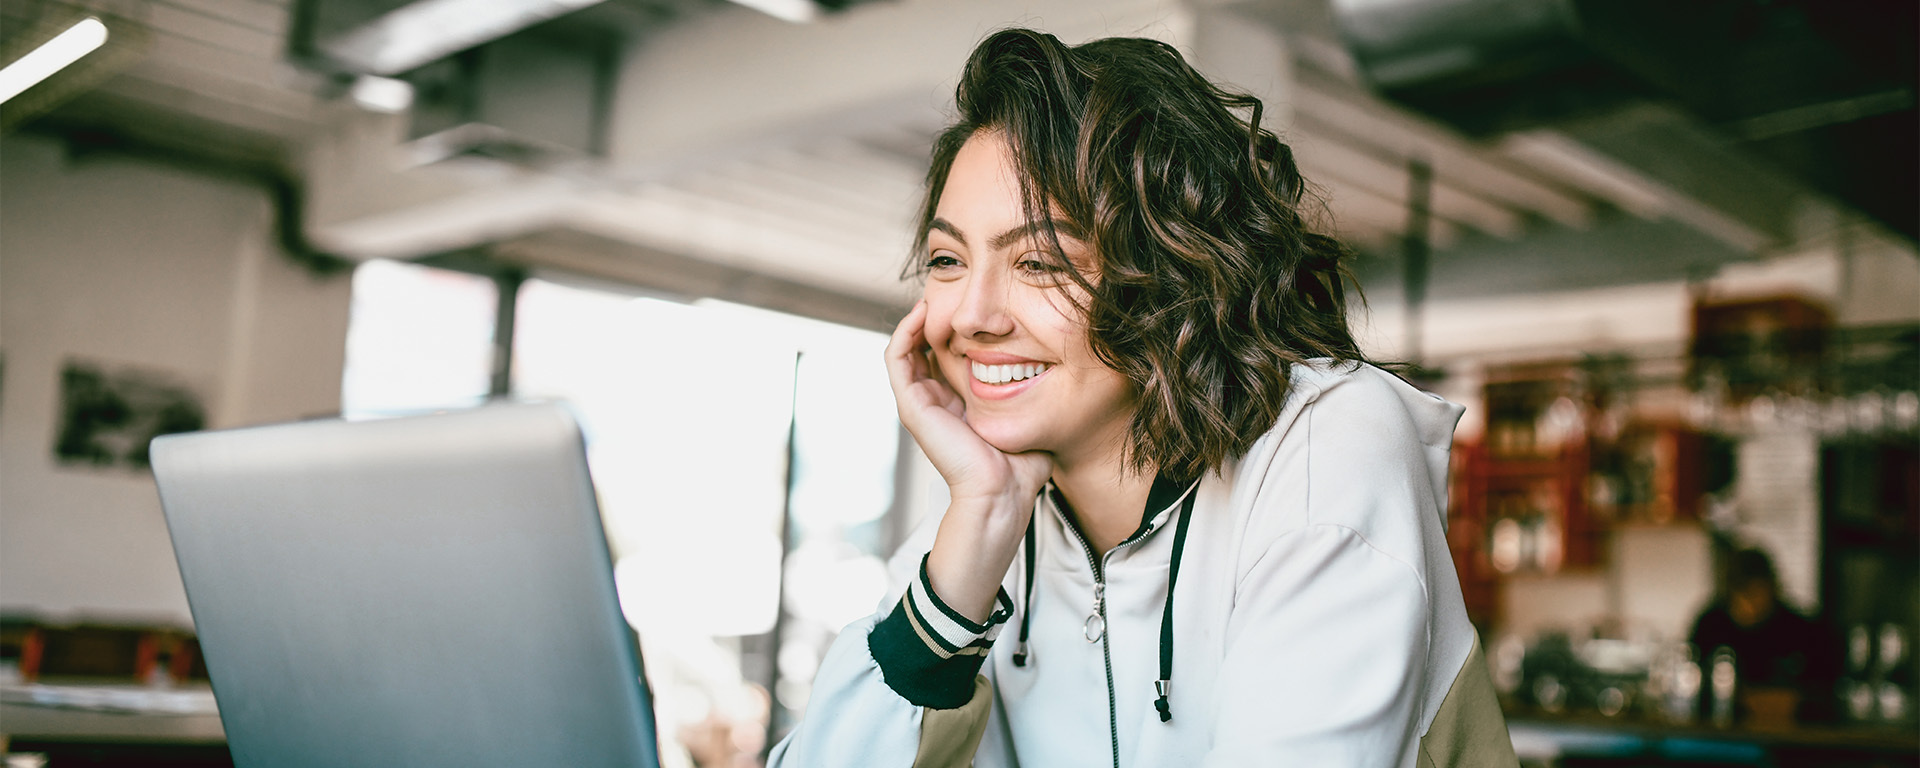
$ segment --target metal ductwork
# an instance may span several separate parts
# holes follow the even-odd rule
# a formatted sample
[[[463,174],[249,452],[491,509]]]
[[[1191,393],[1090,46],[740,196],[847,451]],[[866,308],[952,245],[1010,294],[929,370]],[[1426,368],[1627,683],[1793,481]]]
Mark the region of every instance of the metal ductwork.
[[[300,0],[292,47],[296,57],[310,68],[355,81],[356,99],[366,87],[394,94],[385,105],[361,98],[363,106],[384,111],[408,111],[414,160],[422,164],[459,156],[481,156],[522,166],[551,167],[607,155],[607,126],[621,49],[665,23],[727,6],[715,0]],[[791,22],[806,22],[869,0],[734,0],[738,4]]]
[[[1637,154],[1617,115],[1650,107],[1677,109],[1697,120],[1697,128],[1813,189],[1837,198],[1909,237],[1920,240],[1920,152],[1916,152],[1916,5],[1910,0],[1688,0],[1330,0],[1335,22],[1364,77],[1386,97],[1479,138],[1542,127],[1561,130],[1673,184],[1686,174],[1654,166],[1672,162]]]
[[[416,162],[429,162],[458,155],[476,154],[527,166],[605,154],[607,121],[622,36],[580,14],[534,26],[402,74],[400,78],[412,85],[415,96],[408,120]]]

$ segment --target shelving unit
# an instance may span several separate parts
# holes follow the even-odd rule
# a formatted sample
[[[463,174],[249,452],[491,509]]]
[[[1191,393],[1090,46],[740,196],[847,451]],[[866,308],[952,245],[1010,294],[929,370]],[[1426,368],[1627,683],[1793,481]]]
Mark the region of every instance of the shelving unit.
[[[1489,625],[1498,621],[1500,579],[1505,575],[1525,571],[1555,572],[1565,567],[1592,566],[1599,557],[1585,505],[1587,454],[1584,420],[1577,400],[1577,368],[1569,363],[1551,362],[1489,369],[1482,394],[1486,421],[1480,442],[1456,446],[1455,511],[1449,534],[1469,613],[1477,624]]]
[[[1511,365],[1488,369],[1482,394],[1486,421],[1482,440],[1455,446],[1454,511],[1449,535],[1470,616],[1483,626],[1499,623],[1500,582],[1513,574],[1587,571],[1607,567],[1610,533],[1617,524],[1660,525],[1698,520],[1709,477],[1705,435],[1678,421],[1637,416],[1624,403],[1622,360],[1590,358]]]

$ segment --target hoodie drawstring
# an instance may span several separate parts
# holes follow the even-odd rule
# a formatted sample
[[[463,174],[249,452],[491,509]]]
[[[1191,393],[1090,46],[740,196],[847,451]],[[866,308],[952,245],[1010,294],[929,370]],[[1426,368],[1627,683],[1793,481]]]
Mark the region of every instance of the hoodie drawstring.
[[[1199,490],[1195,488],[1190,490],[1183,502],[1176,528],[1168,574],[1167,594],[1164,602],[1160,636],[1159,678],[1154,682],[1157,695],[1155,707],[1162,722],[1169,722],[1172,718],[1169,700],[1173,661],[1174,638],[1173,633],[1174,594],[1191,513]]]
[[[1024,668],[1027,664],[1029,657],[1028,641],[1030,628],[1031,606],[1035,582],[1036,548],[1036,525],[1034,516],[1030,516],[1028,529],[1024,541],[1025,569],[1025,586],[1018,639],[1013,659],[1014,666]]]
[[[1198,493],[1196,488],[1190,488],[1183,500],[1177,521],[1169,566],[1167,593],[1164,603],[1160,635],[1159,677],[1155,682],[1156,700],[1154,705],[1162,722],[1169,722],[1172,718],[1169,701],[1174,651],[1173,622],[1173,598],[1191,515]],[[1025,585],[1018,640],[1012,660],[1016,667],[1026,667],[1030,659],[1028,643],[1036,570],[1036,532],[1034,519],[1030,517],[1028,529],[1023,543],[1025,567]]]

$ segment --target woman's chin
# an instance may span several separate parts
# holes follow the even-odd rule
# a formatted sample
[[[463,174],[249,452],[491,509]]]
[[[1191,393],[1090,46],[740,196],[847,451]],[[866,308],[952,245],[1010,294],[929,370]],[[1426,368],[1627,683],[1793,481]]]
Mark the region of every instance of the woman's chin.
[[[976,432],[985,442],[1004,453],[1013,454],[1024,453],[1044,449],[1038,442],[1035,435],[1011,425],[989,423],[982,425],[973,425]]]

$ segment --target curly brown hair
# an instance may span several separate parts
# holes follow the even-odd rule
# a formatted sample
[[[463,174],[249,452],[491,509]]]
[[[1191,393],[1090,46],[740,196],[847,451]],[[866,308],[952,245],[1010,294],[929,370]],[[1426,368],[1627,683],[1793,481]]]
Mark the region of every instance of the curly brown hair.
[[[922,276],[928,233],[953,161],[967,138],[982,130],[1003,132],[1018,170],[1029,221],[1040,222],[1056,266],[1086,292],[1072,303],[1084,319],[1096,357],[1132,382],[1140,395],[1125,447],[1128,467],[1194,478],[1240,456],[1275,423],[1290,393],[1290,365],[1309,359],[1365,360],[1346,324],[1347,250],[1333,238],[1309,231],[1301,209],[1310,198],[1287,145],[1258,125],[1262,108],[1257,98],[1221,89],[1192,68],[1172,46],[1151,39],[1109,38],[1069,47],[1050,34],[1012,28],[990,35],[971,54],[957,88],[958,120],[936,138],[909,274]],[[1063,217],[1098,256],[1091,278],[1064,260],[1051,220]]]

